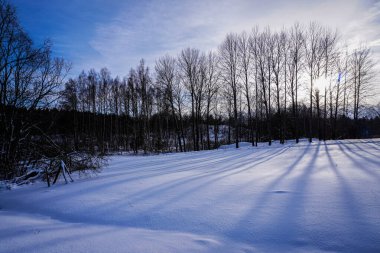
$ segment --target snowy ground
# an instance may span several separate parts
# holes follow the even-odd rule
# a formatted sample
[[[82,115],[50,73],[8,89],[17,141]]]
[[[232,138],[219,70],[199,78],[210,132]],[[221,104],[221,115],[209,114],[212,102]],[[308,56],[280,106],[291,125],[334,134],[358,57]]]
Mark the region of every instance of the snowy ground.
[[[42,183],[11,190],[0,190],[0,252],[208,252],[380,252],[380,139],[374,140],[351,140],[325,143],[321,142],[278,145],[254,148],[246,145],[237,150],[226,147],[220,150],[142,157],[123,156],[113,157],[102,173],[95,177],[77,180],[69,185],[60,185],[48,188]]]

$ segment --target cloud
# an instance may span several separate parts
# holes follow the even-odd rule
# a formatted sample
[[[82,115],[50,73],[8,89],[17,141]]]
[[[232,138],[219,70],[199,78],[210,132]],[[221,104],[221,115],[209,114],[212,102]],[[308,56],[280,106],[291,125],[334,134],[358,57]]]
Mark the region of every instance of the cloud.
[[[95,27],[94,35],[87,43],[97,54],[87,56],[77,64],[83,68],[99,68],[106,66],[115,74],[123,76],[143,58],[152,66],[158,57],[167,53],[174,55],[178,54],[182,48],[195,47],[205,51],[215,49],[227,33],[232,32],[250,31],[256,24],[262,27],[269,26],[274,29],[291,26],[296,21],[307,24],[311,21],[317,21],[332,28],[337,28],[342,35],[342,40],[355,45],[363,41],[374,47],[375,54],[380,58],[379,48],[380,34],[380,4],[372,1],[363,1],[357,0],[345,1],[341,0],[333,1],[263,1],[238,0],[232,1],[222,0],[218,1],[206,0],[180,1],[167,0],[163,1],[140,1],[123,5],[108,21],[98,23]]]

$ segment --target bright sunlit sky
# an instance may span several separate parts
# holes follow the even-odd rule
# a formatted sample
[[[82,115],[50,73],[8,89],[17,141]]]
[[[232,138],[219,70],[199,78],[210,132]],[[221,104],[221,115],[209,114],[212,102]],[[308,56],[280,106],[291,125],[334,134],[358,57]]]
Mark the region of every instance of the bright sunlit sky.
[[[142,57],[152,66],[156,58],[167,53],[175,55],[182,49],[186,47],[195,47],[205,51],[215,49],[227,33],[232,32],[250,31],[253,26],[258,25],[262,27],[269,26],[273,29],[279,29],[290,26],[296,21],[307,24],[311,21],[317,21],[339,31],[342,39],[350,44],[364,42],[371,46],[376,55],[376,60],[380,59],[380,1],[366,0],[324,0],[320,1],[310,0],[297,1],[225,0],[163,0],[159,1],[147,0],[136,1],[130,0],[94,0],[90,1],[80,0],[10,0],[17,8],[18,15],[23,26],[36,43],[40,43],[46,38],[50,38],[54,44],[54,54],[70,61],[74,65],[70,75],[77,75],[82,69],[87,70],[94,68],[98,70],[102,67],[108,67],[113,75],[125,76],[131,67],[136,66]]]

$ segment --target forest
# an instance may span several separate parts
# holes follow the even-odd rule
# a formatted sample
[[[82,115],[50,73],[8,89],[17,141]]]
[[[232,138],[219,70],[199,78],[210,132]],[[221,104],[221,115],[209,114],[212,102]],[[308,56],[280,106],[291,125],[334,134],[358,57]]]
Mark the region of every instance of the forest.
[[[125,152],[137,154],[196,151],[214,149],[223,144],[235,143],[237,149],[241,141],[250,142],[254,147],[257,143],[278,141],[283,144],[288,140],[298,141],[302,138],[325,140],[332,139],[365,138],[380,136],[380,103],[376,105],[366,103],[377,95],[376,67],[371,48],[363,44],[357,47],[344,44],[338,31],[315,22],[308,24],[297,23],[280,31],[254,26],[251,31],[227,34],[216,50],[205,52],[195,48],[185,48],[176,55],[164,55],[158,58],[150,68],[143,59],[133,69],[125,65],[126,77],[113,76],[108,68],[86,70],[76,76],[70,72],[70,64],[64,59],[56,58],[52,52],[52,43],[48,40],[41,45],[34,44],[19,22],[14,7],[5,1],[0,2],[0,179],[10,179],[23,174],[29,166],[59,158],[71,160],[72,154],[84,154],[94,156]]]

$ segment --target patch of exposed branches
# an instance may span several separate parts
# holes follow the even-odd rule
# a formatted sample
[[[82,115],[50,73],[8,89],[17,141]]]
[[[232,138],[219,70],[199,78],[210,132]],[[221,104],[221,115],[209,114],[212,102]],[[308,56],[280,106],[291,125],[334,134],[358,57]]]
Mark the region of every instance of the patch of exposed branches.
[[[63,153],[60,155],[53,157],[46,157],[42,159],[36,160],[27,165],[20,162],[19,169],[25,172],[24,174],[16,178],[11,181],[12,184],[21,185],[33,183],[40,180],[46,181],[47,185],[50,186],[56,183],[61,176],[64,179],[65,183],[73,182],[71,175],[74,171],[81,174],[94,173],[98,173],[105,161],[102,157],[80,152],[73,152],[69,153]]]
[[[27,157],[30,159],[19,162],[16,168],[17,174],[21,175],[12,180],[12,184],[22,185],[32,183],[38,180],[42,180],[46,181],[48,186],[56,183],[60,177],[63,177],[65,183],[74,182],[70,174],[77,171],[79,174],[94,173],[98,173],[105,161],[102,156],[93,153],[72,151],[72,147],[68,146],[58,145],[53,139],[36,126],[33,126],[35,130],[39,131],[39,135],[32,140],[29,144],[33,147],[28,147],[29,153]]]

